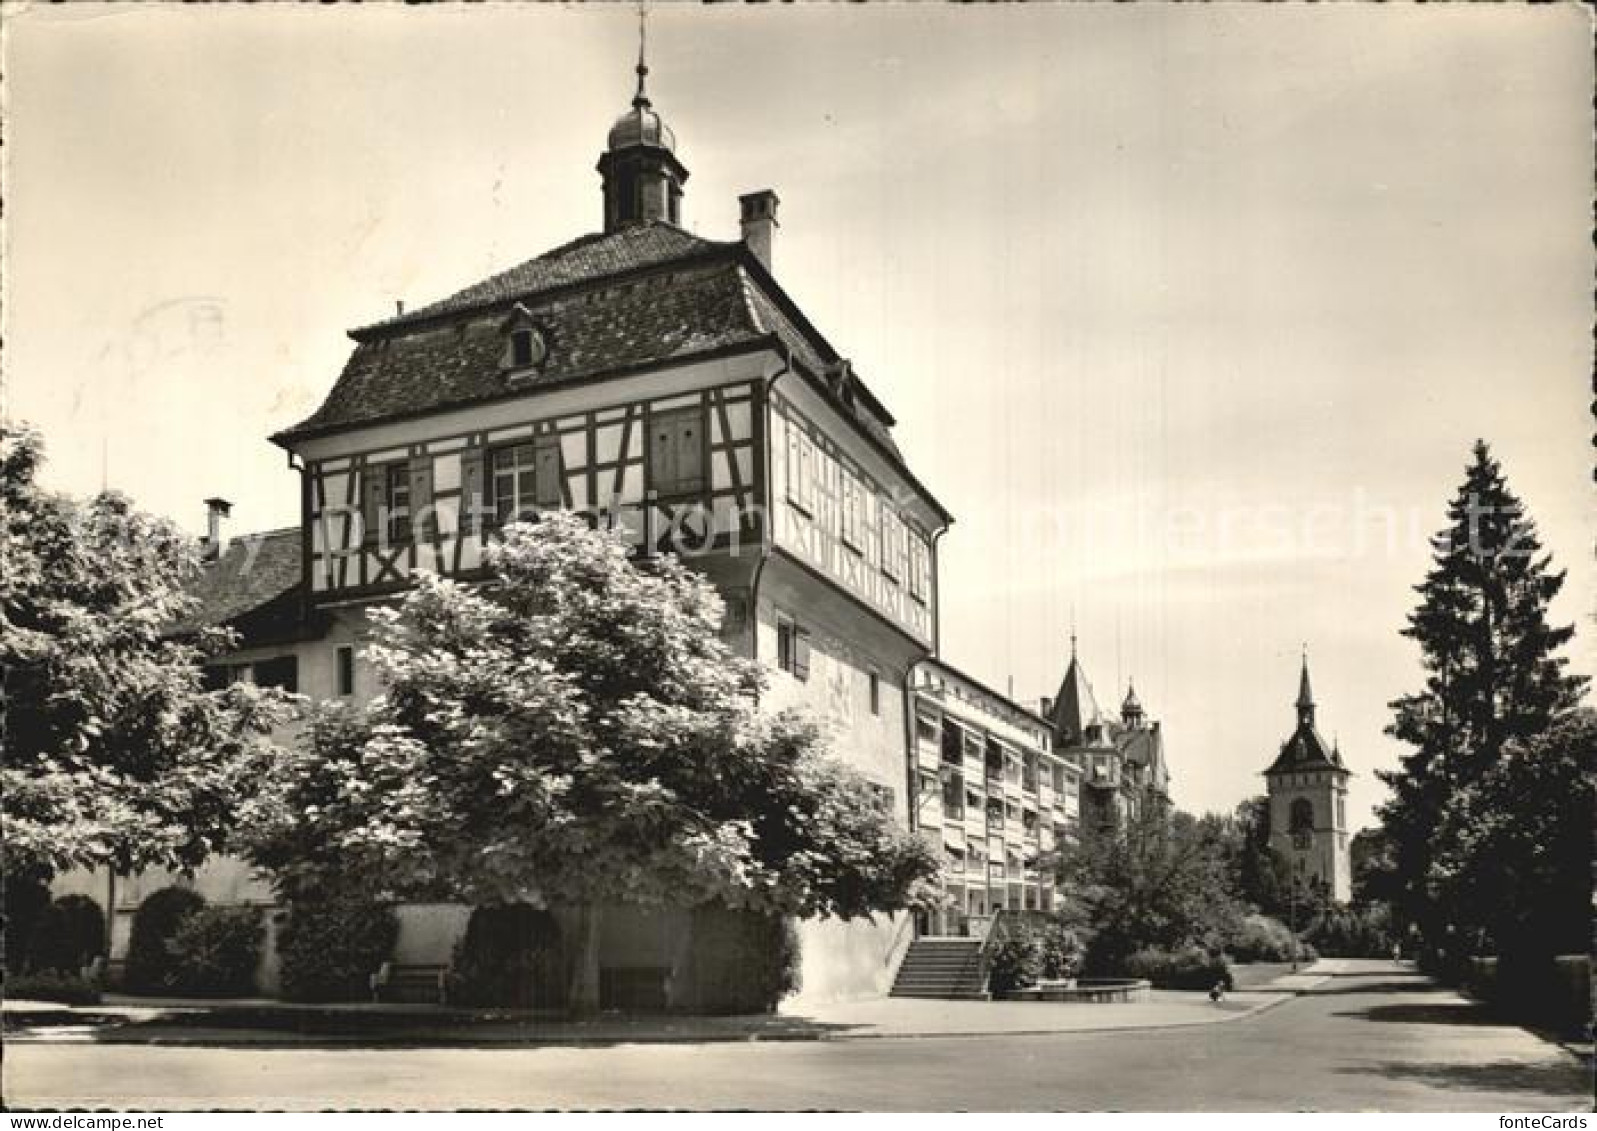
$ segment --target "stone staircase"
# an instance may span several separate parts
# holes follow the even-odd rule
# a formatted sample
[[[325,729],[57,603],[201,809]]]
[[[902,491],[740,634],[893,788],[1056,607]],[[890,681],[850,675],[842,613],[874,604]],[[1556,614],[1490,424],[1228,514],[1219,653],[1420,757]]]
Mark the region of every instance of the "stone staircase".
[[[981,943],[979,939],[956,937],[921,937],[913,940],[897,972],[890,996],[955,999],[983,999],[987,996],[980,961]]]

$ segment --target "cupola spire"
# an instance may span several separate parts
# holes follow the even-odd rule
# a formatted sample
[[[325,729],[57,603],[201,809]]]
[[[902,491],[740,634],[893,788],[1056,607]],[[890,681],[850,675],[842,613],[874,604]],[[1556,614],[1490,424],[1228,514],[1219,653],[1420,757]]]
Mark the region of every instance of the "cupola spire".
[[[633,108],[644,109],[651,105],[646,92],[646,82],[648,71],[646,60],[647,34],[647,12],[645,3],[641,0],[638,6],[639,30],[639,46],[638,61],[635,69],[637,77],[637,88],[632,102]]]
[[[604,230],[609,233],[636,223],[658,221],[680,224],[680,202],[688,171],[676,156],[676,139],[654,107],[645,87],[649,71],[647,60],[647,14],[645,4],[639,3],[639,42],[635,92],[630,109],[617,119],[608,134],[606,149],[597,163],[604,187]]]

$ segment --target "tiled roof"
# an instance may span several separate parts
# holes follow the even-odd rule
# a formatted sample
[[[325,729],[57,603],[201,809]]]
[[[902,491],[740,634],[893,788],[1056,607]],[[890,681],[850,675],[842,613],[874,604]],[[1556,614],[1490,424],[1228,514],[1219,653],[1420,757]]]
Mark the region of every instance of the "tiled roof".
[[[283,596],[299,585],[302,575],[300,528],[294,527],[237,537],[230,540],[219,558],[205,565],[189,591],[200,601],[196,611],[171,630],[179,633],[200,628],[227,625]]]
[[[602,283],[591,289],[557,291],[543,300],[526,296],[520,301],[545,334],[549,354],[534,376],[510,382],[501,365],[507,339],[501,325],[507,311],[500,308],[446,322],[430,322],[359,341],[330,395],[315,414],[289,431],[289,435],[360,424],[499,398],[545,385],[759,340],[765,335],[750,317],[741,271],[735,260],[714,260]]]
[[[736,244],[705,240],[663,221],[630,225],[612,233],[590,233],[426,306],[355,331],[357,335],[400,327],[437,317],[511,302],[527,295],[623,273],[701,253],[734,248]]]
[[[1265,773],[1279,773],[1322,769],[1345,770],[1340,756],[1323,738],[1312,725],[1305,723],[1299,725],[1291,737],[1284,743],[1278,757]]]
[[[544,385],[758,342],[774,334],[812,375],[823,376],[838,359],[830,346],[768,291],[769,277],[754,278],[740,243],[708,241],[656,220],[583,237],[422,308],[352,332],[358,343],[326,401],[307,419],[278,435],[283,439],[495,399]],[[545,333],[549,353],[534,377],[509,382],[503,369],[504,318],[518,302]],[[891,418],[856,377],[845,410],[896,459],[902,459],[888,429]]]

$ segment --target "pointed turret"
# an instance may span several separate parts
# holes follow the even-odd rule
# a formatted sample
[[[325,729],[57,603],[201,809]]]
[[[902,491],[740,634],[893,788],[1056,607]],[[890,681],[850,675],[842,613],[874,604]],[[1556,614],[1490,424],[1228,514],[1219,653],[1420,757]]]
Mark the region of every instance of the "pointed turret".
[[[1300,685],[1296,701],[1297,727],[1283,745],[1279,755],[1267,773],[1287,772],[1317,768],[1344,769],[1340,755],[1318,732],[1316,726],[1316,710],[1305,650],[1300,671]]]
[[[1134,681],[1128,681],[1128,689],[1121,706],[1121,718],[1125,726],[1132,728],[1141,728],[1144,717],[1144,712],[1135,690]]]
[[[1090,733],[1101,733],[1103,717],[1089,682],[1076,654],[1076,638],[1072,633],[1070,661],[1053,703],[1052,722],[1054,726],[1057,742],[1063,746],[1079,745],[1087,741]]]
[[[1296,704],[1300,726],[1314,727],[1315,707],[1305,649],[1302,659],[1299,691]]]

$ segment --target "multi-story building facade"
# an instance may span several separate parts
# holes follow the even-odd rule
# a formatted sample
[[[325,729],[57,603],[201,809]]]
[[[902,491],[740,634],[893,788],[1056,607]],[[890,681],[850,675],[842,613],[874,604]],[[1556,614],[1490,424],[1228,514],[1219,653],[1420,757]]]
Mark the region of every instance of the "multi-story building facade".
[[[918,928],[925,935],[965,935],[998,910],[1054,910],[1056,897],[1046,855],[1078,836],[1080,816],[1080,774],[1076,765],[1053,750],[1050,722],[939,659],[921,664],[915,686],[915,772],[918,782],[914,824],[944,860],[945,908],[924,914]]]
[[[910,672],[936,648],[936,541],[952,518],[911,471],[892,438],[893,416],[780,286],[772,272],[778,200],[769,190],[740,198],[741,239],[705,240],[679,227],[687,173],[670,130],[649,101],[642,62],[632,107],[613,124],[600,160],[603,228],[437,301],[350,332],[355,348],[324,402],[308,419],[273,436],[299,477],[302,518],[298,528],[237,540],[218,555],[202,586],[206,621],[240,629],[241,648],[217,674],[279,684],[318,698],[369,699],[379,688],[360,655],[368,608],[402,593],[419,570],[470,580],[483,576],[483,548],[505,521],[546,508],[571,508],[624,531],[640,554],[674,551],[714,581],[726,602],[725,638],[773,669],[767,706],[805,705],[824,722],[834,751],[872,782],[882,803],[906,826],[911,820]],[[802,924],[805,991],[819,997],[883,991],[911,932],[906,915],[885,922]],[[602,960],[636,969],[666,966],[673,912],[612,915]],[[409,909],[402,914],[401,961],[445,961],[466,909]],[[198,877],[201,887],[223,876],[231,901],[270,902],[270,893],[234,861],[219,861]],[[117,919],[159,876],[124,882]]]
[[[1052,723],[1054,752],[1079,768],[1081,779],[1081,823],[1086,836],[1105,830],[1142,812],[1145,806],[1169,804],[1169,775],[1164,752],[1164,737],[1161,723],[1147,716],[1133,686],[1129,684],[1118,719],[1108,716],[1100,707],[1076,651],[1076,641],[1072,635],[1069,663],[1055,697],[1043,700],[1040,711]]]
[[[1305,655],[1300,676],[1300,687],[1296,703],[1297,725],[1265,773],[1268,793],[1271,848],[1287,861],[1294,884],[1321,892],[1335,902],[1345,902],[1351,897],[1351,856],[1346,820],[1347,785],[1352,773],[1346,768],[1336,742],[1328,744],[1317,730],[1315,704]]]

